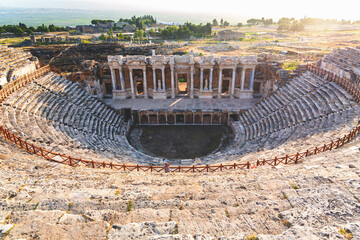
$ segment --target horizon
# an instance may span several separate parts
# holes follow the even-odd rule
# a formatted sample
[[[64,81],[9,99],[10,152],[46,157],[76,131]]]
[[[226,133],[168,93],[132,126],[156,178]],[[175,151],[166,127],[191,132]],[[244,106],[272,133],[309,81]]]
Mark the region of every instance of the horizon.
[[[69,0],[55,0],[51,1],[39,0],[34,0],[30,2],[26,0],[14,0],[0,3],[0,23],[10,21],[24,22],[23,19],[32,25],[31,19],[42,18],[50,20],[49,23],[57,23],[56,19],[59,19],[60,24],[65,25],[69,23],[83,24],[86,20],[98,18],[103,19],[107,18],[117,21],[120,17],[125,18],[135,15],[153,15],[159,22],[169,22],[182,23],[188,20],[197,23],[204,23],[212,21],[215,18],[222,18],[228,21],[232,24],[239,22],[245,23],[247,19],[254,18],[271,18],[275,21],[283,17],[299,19],[304,17],[313,18],[345,20],[360,20],[357,8],[348,8],[356,3],[352,0],[345,0],[340,4],[330,2],[323,0],[319,1],[305,0],[295,5],[283,0],[274,0],[270,2],[265,0],[260,0],[256,2],[242,2],[234,0],[224,0],[219,4],[213,4],[203,0],[198,1],[184,0],[179,4],[162,0],[154,0],[150,2],[144,0],[140,0],[130,3],[123,0],[77,0],[73,1]],[[80,15],[75,14],[67,16],[61,16],[61,14],[56,14],[56,11],[71,12],[71,11],[79,13]],[[22,11],[23,15],[14,12],[10,13],[6,11]],[[49,11],[53,11],[53,15],[45,16]],[[28,16],[25,14],[38,14],[35,16]]]
[[[359,16],[356,8],[350,8],[348,7],[355,4],[355,0],[343,0],[341,4],[324,0],[316,1],[308,0],[304,0],[295,5],[289,5],[288,1],[282,0],[272,0],[274,1],[259,0],[255,2],[243,2],[235,0],[224,0],[219,4],[213,4],[203,0],[196,1],[188,0],[184,0],[179,4],[173,2],[169,2],[165,0],[154,0],[150,2],[146,0],[140,0],[130,3],[124,0],[58,0],[47,1],[43,0],[33,0],[30,2],[26,0],[14,0],[1,3],[0,7],[51,8],[76,9],[85,10],[106,10],[115,11],[119,10],[138,11],[155,12],[204,14],[209,15],[221,15],[226,14],[230,16],[259,16],[267,18],[274,18],[289,17],[300,18],[306,15],[316,18],[334,18],[338,19],[347,18],[354,21]]]
[[[271,18],[275,21],[283,17],[293,17],[296,19],[307,17],[308,18],[320,18],[322,17],[317,17],[306,15],[299,17],[290,16],[286,15],[278,17],[268,17],[261,15],[254,16],[246,15],[222,15],[211,13],[204,13],[198,14],[190,12],[180,14],[175,16],[173,12],[159,11],[125,10],[100,10],[72,8],[52,7],[47,8],[43,7],[33,8],[35,7],[5,7],[0,9],[0,25],[15,24],[22,22],[30,26],[33,26],[41,24],[53,24],[61,26],[73,26],[83,24],[90,24],[91,19],[107,19],[117,21],[121,18],[129,18],[134,15],[138,16],[145,15],[153,15],[159,22],[172,23],[183,23],[187,21],[195,23],[202,23],[211,22],[214,18],[218,19],[222,18],[231,24],[235,24],[239,22],[246,23],[246,20],[252,18]],[[325,19],[349,20],[354,21],[359,19],[340,18],[321,18]]]

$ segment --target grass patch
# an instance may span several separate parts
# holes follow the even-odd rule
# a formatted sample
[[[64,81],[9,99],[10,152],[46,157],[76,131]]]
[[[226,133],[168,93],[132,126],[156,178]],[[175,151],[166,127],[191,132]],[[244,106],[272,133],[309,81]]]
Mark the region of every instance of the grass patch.
[[[178,210],[183,210],[184,209],[183,202],[181,202],[178,208],[180,209]]]
[[[226,217],[230,218],[230,215],[227,209],[225,207],[225,213]]]
[[[73,203],[71,202],[69,202],[67,211],[65,212],[68,213],[69,213],[71,209],[71,208],[73,205]]]
[[[56,224],[59,224],[60,220],[65,215],[65,213],[63,213],[59,217],[57,221]],[[66,212],[67,213],[67,212]]]
[[[115,197],[116,196],[121,194],[121,190],[119,189],[117,189],[115,193]]]
[[[15,37],[11,38],[6,38],[0,39],[0,44],[9,45],[14,45],[18,44],[22,42],[27,38],[24,37]]]
[[[354,239],[353,238],[353,233],[348,229],[346,229],[342,228],[338,230],[339,233],[343,235],[345,239],[350,240]]]
[[[298,186],[291,182],[290,184],[292,188],[296,190],[299,189],[299,186]]]
[[[11,219],[11,214],[13,213],[10,213],[10,215],[9,213],[1,224],[7,224],[10,219]]]
[[[127,209],[128,213],[130,211],[132,211],[133,205],[133,201],[131,200],[129,200],[127,204]]]
[[[14,228],[15,224],[7,231],[6,232],[2,237],[1,239],[4,239],[9,235],[10,231]]]
[[[245,239],[248,240],[258,240],[257,234],[249,234],[251,235],[247,235]]]
[[[36,210],[39,204],[39,202],[37,202],[34,207],[33,210]]]
[[[174,234],[174,235],[179,233],[179,231],[178,224],[176,223],[173,234]]]
[[[290,228],[292,226],[291,223],[284,219],[282,219],[280,220],[282,224],[288,228]]]
[[[285,226],[288,228],[289,228],[293,225],[291,223],[284,219],[282,215],[281,214],[280,212],[278,215],[279,219],[280,217],[280,222]]]
[[[299,62],[298,61],[295,61],[291,62],[285,62],[283,66],[283,69],[289,71],[294,71],[297,67],[299,64]]]
[[[288,200],[288,196],[283,192],[282,191],[283,198],[286,200]]]

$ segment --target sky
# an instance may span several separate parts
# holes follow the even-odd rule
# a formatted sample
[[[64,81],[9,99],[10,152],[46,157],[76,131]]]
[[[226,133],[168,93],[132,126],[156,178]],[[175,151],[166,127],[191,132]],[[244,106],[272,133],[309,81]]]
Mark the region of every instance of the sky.
[[[261,17],[277,19],[283,17],[288,17],[303,18],[304,16],[311,17],[338,19],[356,20],[360,19],[360,0],[343,0],[339,1],[329,0],[302,0],[296,1],[286,0],[227,0],[154,0],[61,0],[0,0],[0,7],[12,7],[35,8],[62,8],[71,9],[100,10],[136,10],[153,14],[160,12],[183,14],[192,14],[209,15],[229,17],[239,16],[246,17]]]

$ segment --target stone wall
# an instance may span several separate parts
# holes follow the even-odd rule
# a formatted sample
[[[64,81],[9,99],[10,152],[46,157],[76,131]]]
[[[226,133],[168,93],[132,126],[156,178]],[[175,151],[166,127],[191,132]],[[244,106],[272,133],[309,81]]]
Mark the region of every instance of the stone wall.
[[[156,55],[149,57],[143,55],[135,56],[123,56],[117,55],[108,57],[108,63],[112,72],[113,90],[113,98],[146,98],[150,97],[155,98],[166,98],[186,95],[192,98],[196,97],[201,98],[227,97],[232,98],[252,98],[253,86],[255,78],[255,70],[257,63],[257,56],[227,57],[222,57],[216,58],[212,56],[202,57],[195,57],[191,55],[179,56],[168,56]],[[186,88],[185,93],[178,88],[180,78],[186,78]],[[141,85],[140,90],[144,89],[144,94],[139,93],[137,87]],[[146,72],[146,80],[142,74],[139,70]],[[132,72],[132,77],[129,72]]]

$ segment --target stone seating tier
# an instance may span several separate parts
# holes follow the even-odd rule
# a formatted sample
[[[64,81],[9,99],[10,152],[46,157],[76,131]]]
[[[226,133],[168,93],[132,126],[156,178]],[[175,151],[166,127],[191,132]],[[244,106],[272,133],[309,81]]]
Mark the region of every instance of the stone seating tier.
[[[1,122],[5,127],[24,139],[54,152],[58,152],[85,159],[120,162],[135,162],[141,164],[161,164],[161,159],[148,156],[138,152],[129,145],[125,135],[127,127],[123,117],[93,97],[77,85],[53,73],[48,73],[7,98],[0,110],[4,117]],[[232,123],[236,136],[233,143],[229,147],[215,154],[201,158],[203,163],[213,163],[226,159],[234,159],[258,149],[270,149],[275,148],[289,140],[321,132],[325,132],[329,129],[349,122],[359,111],[354,105],[353,98],[344,90],[334,83],[323,79],[309,72],[307,72],[279,88],[276,92],[257,104],[254,108],[243,112],[239,116],[239,120]],[[193,164],[193,159],[174,161],[174,164]],[[321,141],[320,137],[317,141]]]

